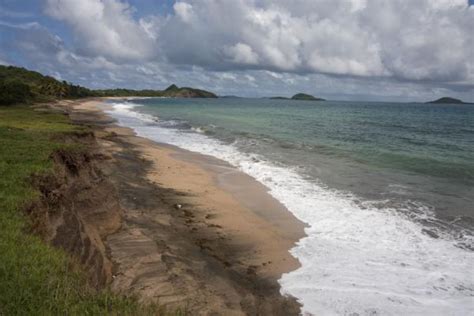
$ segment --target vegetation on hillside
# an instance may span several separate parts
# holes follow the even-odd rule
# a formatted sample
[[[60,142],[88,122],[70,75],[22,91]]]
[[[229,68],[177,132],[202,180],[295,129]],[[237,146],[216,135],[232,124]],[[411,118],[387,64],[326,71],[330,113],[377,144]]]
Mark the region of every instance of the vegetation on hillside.
[[[445,104],[462,104],[466,103],[461,100],[449,97],[443,97],[436,100],[428,102],[426,103],[438,104],[436,103]]]
[[[20,81],[14,80],[0,80],[0,105],[8,105],[18,103],[24,103],[33,97],[30,87],[26,84]]]
[[[84,129],[71,124],[67,116],[49,111],[41,111],[22,105],[9,107],[0,107],[0,261],[0,315],[156,315],[156,309],[152,306],[142,306],[134,299],[112,294],[109,290],[97,291],[88,285],[86,276],[77,263],[63,251],[49,246],[38,237],[28,233],[29,229],[29,220],[23,211],[24,207],[38,198],[40,193],[30,183],[28,179],[34,174],[44,174],[52,171],[51,154],[57,150],[85,150],[75,144],[66,144],[58,136]]]
[[[298,94],[293,95],[291,99],[294,100],[302,100],[319,101],[325,101],[325,100],[321,98],[317,98],[311,95],[302,93],[298,93]]]
[[[217,98],[217,97],[214,93],[207,91],[204,90],[187,87],[177,87],[177,86],[173,84],[163,91],[164,96],[169,97],[190,97],[211,98]]]
[[[7,105],[30,102],[40,101],[46,101],[64,98],[78,98],[97,95],[92,90],[63,81],[59,81],[49,76],[45,76],[37,72],[27,70],[23,68],[11,66],[0,66],[0,105]]]
[[[299,93],[294,95],[290,98],[278,96],[270,97],[270,99],[279,100],[297,100],[316,101],[327,101],[324,99],[315,97],[311,95],[302,93]]]
[[[181,97],[186,98],[215,98],[217,97],[214,93],[207,91],[193,88],[185,87],[180,88],[173,84],[164,90],[153,90],[147,89],[143,90],[123,89],[117,89],[95,90],[96,95],[105,97],[108,96],[130,97],[134,96],[151,97],[173,97],[177,98]]]
[[[25,103],[51,101],[55,99],[93,97],[104,97],[113,96],[126,97],[133,96],[156,97],[178,97],[213,98],[218,97],[210,92],[203,90],[186,87],[178,88],[175,84],[164,90],[151,90],[115,89],[93,90],[64,81],[59,81],[52,77],[42,75],[41,73],[14,66],[4,66],[0,65],[0,105],[8,105]]]

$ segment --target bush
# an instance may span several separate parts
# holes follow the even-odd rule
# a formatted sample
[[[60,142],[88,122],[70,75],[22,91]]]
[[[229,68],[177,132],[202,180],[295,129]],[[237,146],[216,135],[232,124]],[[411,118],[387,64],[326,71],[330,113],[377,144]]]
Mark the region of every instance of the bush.
[[[17,81],[10,81],[2,80],[0,83],[0,105],[8,105],[27,102],[31,98],[32,94],[30,88],[27,84]]]

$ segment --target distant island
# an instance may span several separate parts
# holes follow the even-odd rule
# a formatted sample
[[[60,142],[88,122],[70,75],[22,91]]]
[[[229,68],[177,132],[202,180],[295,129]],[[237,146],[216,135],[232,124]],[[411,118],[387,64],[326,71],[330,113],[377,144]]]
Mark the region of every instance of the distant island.
[[[290,99],[295,100],[301,100],[318,101],[325,101],[325,99],[315,97],[311,95],[302,93],[298,93],[291,97],[293,98]]]
[[[326,101],[326,100],[322,98],[318,98],[308,94],[300,93],[298,93],[289,98],[279,96],[271,97],[268,99],[285,100],[297,100],[316,101]]]
[[[219,96],[219,98],[230,99],[239,99],[244,98],[239,96],[233,95],[222,95],[224,96]]]
[[[425,103],[432,104],[470,104],[465,102],[464,102],[461,100],[449,97],[443,97],[436,100],[427,102]]]

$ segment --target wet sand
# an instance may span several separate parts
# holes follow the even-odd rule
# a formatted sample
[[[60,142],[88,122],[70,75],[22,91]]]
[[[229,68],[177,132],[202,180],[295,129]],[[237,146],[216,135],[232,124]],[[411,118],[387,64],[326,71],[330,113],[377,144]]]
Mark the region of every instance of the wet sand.
[[[173,310],[179,308],[192,314],[261,315],[295,315],[299,313],[299,305],[293,298],[281,296],[278,280],[282,274],[297,268],[300,264],[288,252],[304,234],[303,225],[282,205],[268,194],[266,187],[223,161],[138,137],[130,129],[117,126],[102,110],[108,107],[98,99],[76,102],[64,102],[62,106],[68,110],[73,121],[91,126],[103,153],[111,159],[103,169],[117,188],[123,210],[121,228],[107,239],[106,244],[110,258],[114,265],[114,274],[111,286],[114,291],[137,295],[144,301],[153,300]]]

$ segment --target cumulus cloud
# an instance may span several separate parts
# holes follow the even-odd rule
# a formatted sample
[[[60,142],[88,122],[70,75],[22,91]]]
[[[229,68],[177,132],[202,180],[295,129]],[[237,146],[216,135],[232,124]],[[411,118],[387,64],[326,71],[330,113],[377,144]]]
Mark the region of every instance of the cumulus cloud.
[[[473,82],[474,78],[472,67],[474,60],[474,39],[470,31],[474,28],[474,11],[472,7],[468,8],[466,1],[438,1],[421,0],[404,3],[374,1],[362,12],[361,19],[374,27],[378,27],[375,34],[380,47],[380,53],[384,66],[393,76],[404,79],[444,81],[460,81]]]
[[[83,0],[79,1],[73,0],[47,0],[46,7],[46,13],[52,17],[65,22],[72,27],[77,38],[77,47],[80,52],[85,55],[99,55],[114,60],[142,61],[152,59],[156,54],[155,38],[150,31],[152,27],[149,20],[135,20],[133,17],[133,8],[125,2],[113,0]]]
[[[169,12],[157,15],[137,10],[125,0],[45,0],[44,12],[51,18],[64,22],[72,32],[75,41],[64,43],[61,38],[37,22],[23,20],[19,23],[12,23],[13,17],[0,22],[1,37],[0,58],[5,63],[14,63],[23,55],[24,65],[92,87],[111,87],[162,88],[171,83],[201,87],[225,94],[242,94],[253,96],[279,94],[288,95],[301,91],[332,98],[338,95],[353,98],[357,95],[391,98],[433,99],[433,95],[446,94],[472,100],[474,85],[474,38],[471,33],[474,28],[474,6],[469,7],[466,0],[300,0],[296,1],[276,0],[180,0],[174,3]]]
[[[257,64],[258,62],[258,56],[252,49],[249,45],[240,42],[230,47],[226,47],[225,50],[228,55],[231,59],[232,62],[244,64]]]
[[[80,42],[77,46],[80,53],[91,56],[99,55],[114,61],[125,59],[138,62],[156,60],[159,52],[167,58],[168,62],[176,64],[196,65],[206,69],[223,71],[257,69],[283,72],[310,73],[367,77],[393,77],[403,80],[417,80],[466,83],[474,81],[473,64],[474,39],[471,33],[474,28],[474,9],[464,0],[301,0],[295,3],[284,0],[246,0],[226,1],[204,0],[180,0],[173,5],[173,13],[165,17],[142,16],[134,19],[134,9],[126,3],[118,0],[47,0],[46,13],[71,25]]]
[[[165,51],[172,62],[194,64],[217,69],[261,69],[302,73],[319,73],[358,76],[392,76],[400,79],[467,82],[474,80],[472,69],[474,42],[471,32],[474,28],[474,9],[468,7],[466,0],[419,0],[415,1],[397,0],[301,0],[296,3],[283,0],[238,0],[231,3],[208,0],[190,0],[175,3],[175,15],[170,16],[165,26],[167,42],[175,41]]]
[[[184,2],[176,2],[173,7],[177,17],[181,19],[184,23],[190,23],[192,19],[194,14],[192,5],[189,4]]]

